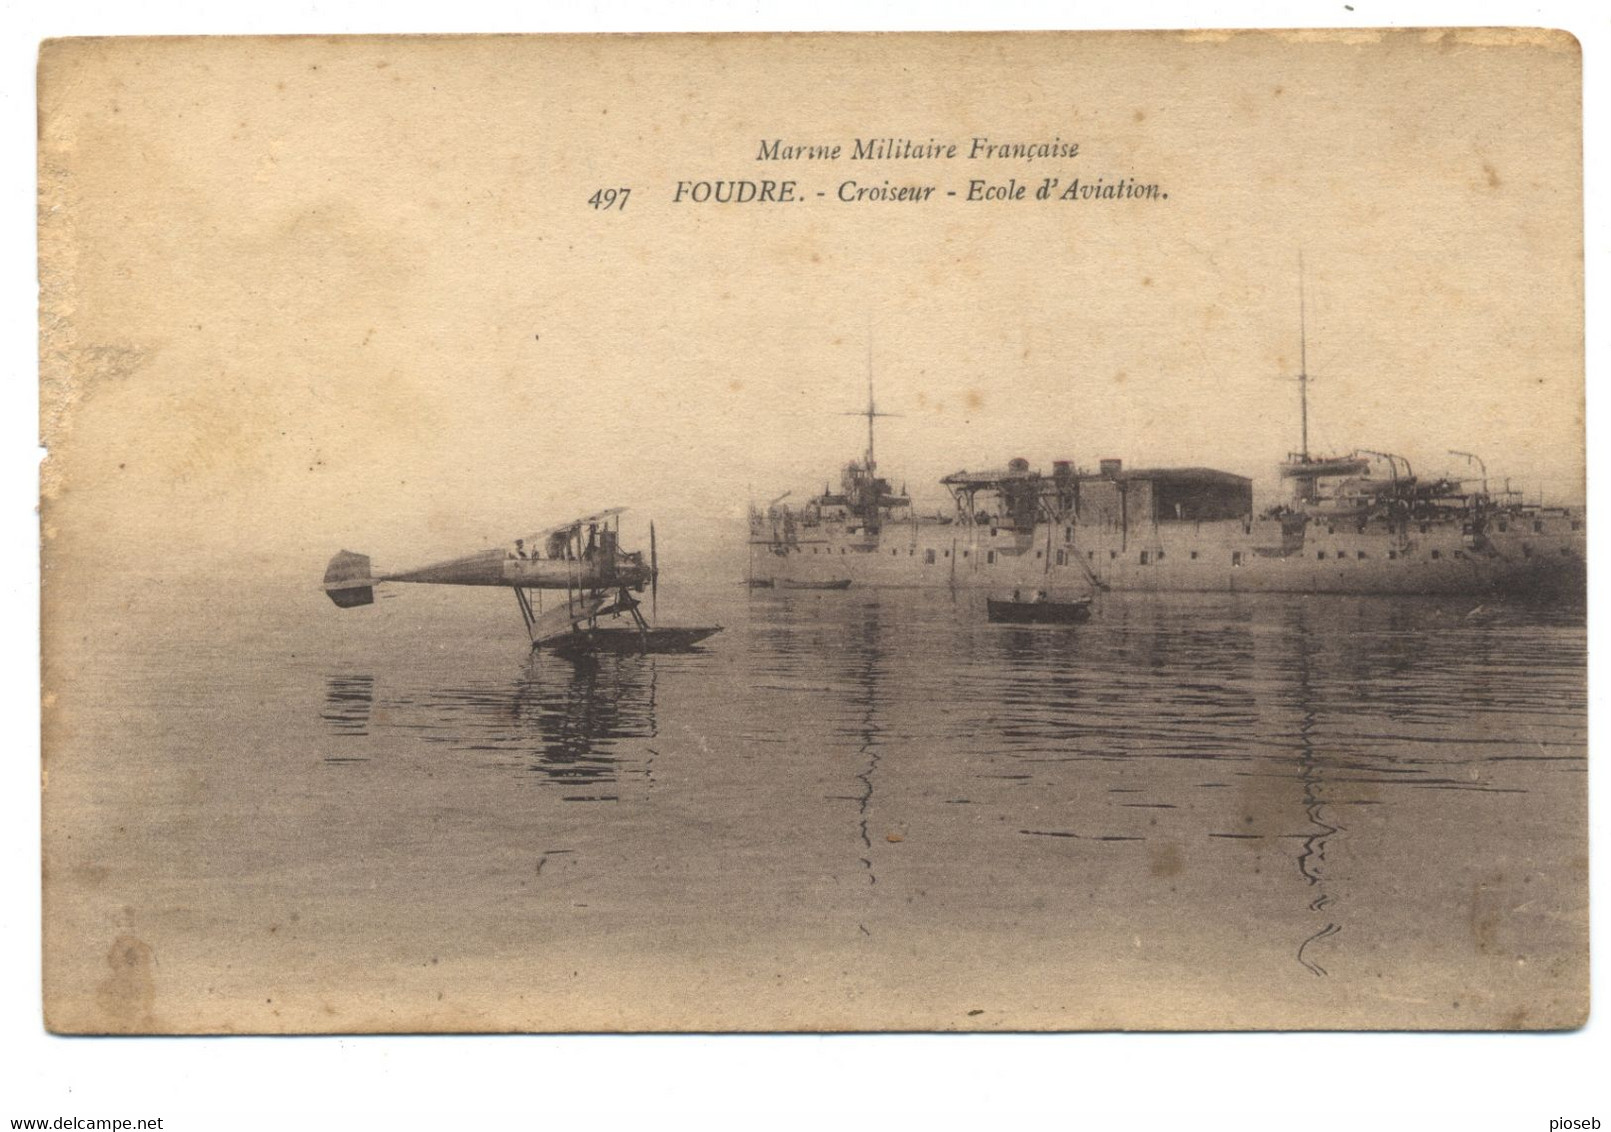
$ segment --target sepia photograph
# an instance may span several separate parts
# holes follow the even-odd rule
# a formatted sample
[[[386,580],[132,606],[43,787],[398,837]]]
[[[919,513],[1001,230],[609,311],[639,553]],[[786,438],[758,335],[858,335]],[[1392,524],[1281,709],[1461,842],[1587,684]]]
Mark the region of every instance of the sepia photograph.
[[[1580,1031],[1590,1016],[1584,49],[1568,31],[1503,27],[602,35],[62,36],[37,47],[42,1027],[55,1036],[1081,1033]]]
[[[1368,34],[118,40],[48,42],[40,63],[44,512],[46,1008],[61,1032],[1561,1028],[1582,1023],[1587,993],[1579,52],[1564,34],[1448,31]]]

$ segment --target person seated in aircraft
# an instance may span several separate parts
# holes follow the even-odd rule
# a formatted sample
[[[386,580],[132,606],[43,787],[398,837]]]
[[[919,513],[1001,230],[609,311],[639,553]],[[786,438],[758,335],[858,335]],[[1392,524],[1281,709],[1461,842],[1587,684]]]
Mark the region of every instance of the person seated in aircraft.
[[[515,556],[523,560],[527,559],[527,554],[524,548],[524,539],[517,539],[515,542]]]

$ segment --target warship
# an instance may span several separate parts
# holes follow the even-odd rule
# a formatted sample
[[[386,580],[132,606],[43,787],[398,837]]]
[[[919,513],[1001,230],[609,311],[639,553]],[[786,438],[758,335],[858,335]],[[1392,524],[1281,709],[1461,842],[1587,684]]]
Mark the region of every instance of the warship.
[[[1298,376],[1302,409],[1302,446],[1278,466],[1290,497],[1256,511],[1251,478],[1206,467],[1125,468],[1120,459],[1100,459],[1094,470],[1057,459],[1046,474],[1019,457],[994,470],[956,472],[940,480],[953,506],[923,515],[879,473],[873,440],[878,411],[869,377],[866,452],[843,467],[838,484],[792,508],[784,494],[765,506],[749,506],[748,580],[752,586],[820,589],[877,586],[1025,589],[1066,596],[1103,590],[1379,594],[1582,595],[1587,584],[1583,509],[1529,504],[1515,491],[1490,492],[1485,464],[1472,453],[1454,452],[1481,473],[1476,479],[1420,478],[1403,456],[1363,449],[1321,457],[1309,452],[1306,360]]]

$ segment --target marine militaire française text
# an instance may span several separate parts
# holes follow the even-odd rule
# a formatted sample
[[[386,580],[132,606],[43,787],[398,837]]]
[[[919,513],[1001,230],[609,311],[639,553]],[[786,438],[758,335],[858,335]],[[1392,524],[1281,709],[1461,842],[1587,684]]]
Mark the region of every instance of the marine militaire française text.
[[[922,204],[950,200],[965,203],[1063,202],[1163,202],[1170,194],[1158,184],[1127,171],[1082,169],[1068,164],[1082,158],[1082,143],[1057,136],[1032,140],[1001,139],[979,134],[963,140],[885,136],[852,138],[847,141],[796,141],[781,137],[757,138],[753,162],[817,167],[831,163],[946,162],[966,163],[965,177],[947,178],[945,169],[929,166],[934,175],[882,176],[860,167],[855,176],[831,177],[685,177],[670,187],[670,203],[677,205],[754,205],[821,202],[852,204]],[[598,189],[586,202],[596,210],[624,210],[630,186]]]

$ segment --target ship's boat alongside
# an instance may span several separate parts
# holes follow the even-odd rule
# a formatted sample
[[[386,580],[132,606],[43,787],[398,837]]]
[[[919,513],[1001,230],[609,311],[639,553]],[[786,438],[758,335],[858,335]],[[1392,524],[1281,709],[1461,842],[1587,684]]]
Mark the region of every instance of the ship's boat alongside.
[[[1090,620],[1093,599],[1054,600],[1039,594],[1032,598],[1024,599],[1015,595],[1012,599],[987,598],[987,617],[990,622],[1008,624],[1046,624],[1063,625],[1081,623]]]

